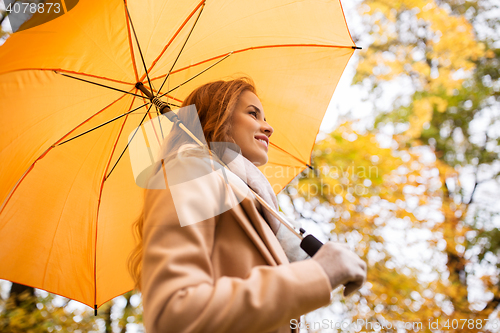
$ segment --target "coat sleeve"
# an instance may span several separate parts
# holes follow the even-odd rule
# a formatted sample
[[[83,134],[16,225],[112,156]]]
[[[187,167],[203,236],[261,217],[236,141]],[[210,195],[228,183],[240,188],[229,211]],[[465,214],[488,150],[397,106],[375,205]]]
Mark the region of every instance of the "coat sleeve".
[[[290,325],[290,320],[329,303],[331,288],[329,280],[322,267],[315,261],[310,259],[285,265],[253,267],[248,277],[244,278],[223,276],[215,280],[211,258],[215,232],[219,215],[194,224],[181,226],[173,203],[172,192],[167,185],[167,190],[147,190],[145,196],[142,280],[143,316],[144,325],[148,333],[171,332],[268,332],[285,325]],[[207,196],[219,198],[223,195],[225,183],[221,180],[202,188],[186,189],[184,203],[189,210],[207,209],[204,203]],[[185,170],[194,167],[206,168],[193,158],[179,162],[177,166]]]

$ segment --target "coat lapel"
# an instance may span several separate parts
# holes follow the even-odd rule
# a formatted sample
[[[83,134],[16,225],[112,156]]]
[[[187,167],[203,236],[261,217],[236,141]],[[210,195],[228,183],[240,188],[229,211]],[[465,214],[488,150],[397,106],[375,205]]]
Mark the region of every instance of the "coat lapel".
[[[230,211],[241,226],[252,240],[268,263],[273,266],[289,263],[285,253],[276,237],[268,224],[258,211],[254,199],[248,196],[242,200],[240,204],[233,207]]]

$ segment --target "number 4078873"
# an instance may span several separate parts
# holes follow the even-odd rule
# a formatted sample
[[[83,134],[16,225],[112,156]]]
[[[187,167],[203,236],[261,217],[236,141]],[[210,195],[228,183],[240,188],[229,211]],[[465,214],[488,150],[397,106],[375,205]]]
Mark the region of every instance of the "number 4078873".
[[[29,13],[33,14],[38,12],[39,13],[49,13],[51,12],[56,13],[60,13],[61,9],[61,3],[36,3],[18,2],[10,3],[6,8],[7,13]]]

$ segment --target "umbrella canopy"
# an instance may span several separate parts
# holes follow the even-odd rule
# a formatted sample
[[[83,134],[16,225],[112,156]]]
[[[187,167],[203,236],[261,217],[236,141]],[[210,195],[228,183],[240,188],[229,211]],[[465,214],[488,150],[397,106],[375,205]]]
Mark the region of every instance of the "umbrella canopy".
[[[180,105],[190,92],[203,83],[240,74],[248,75],[255,81],[269,123],[274,128],[269,147],[269,163],[261,168],[277,193],[310,163],[310,154],[323,117],[337,83],[355,47],[347,28],[340,2],[308,0],[298,2],[281,0],[245,1],[81,0],[71,11],[47,23],[13,34],[0,49],[0,203],[0,278],[42,289],[97,307],[134,287],[127,270],[126,260],[134,245],[131,226],[142,207],[142,189],[135,184],[127,149],[129,134],[143,121],[158,116],[154,108],[144,107],[148,102],[134,86],[138,81],[149,87],[148,76],[154,89],[159,90],[168,74],[168,79],[162,89],[163,100]],[[103,123],[127,113],[120,118],[73,140],[67,141]]]

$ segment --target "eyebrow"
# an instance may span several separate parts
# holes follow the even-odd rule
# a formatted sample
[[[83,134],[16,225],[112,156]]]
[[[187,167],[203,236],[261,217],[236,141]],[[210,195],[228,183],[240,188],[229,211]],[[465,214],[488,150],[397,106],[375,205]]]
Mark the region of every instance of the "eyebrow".
[[[261,114],[262,114],[262,112],[259,108],[254,105],[249,105],[249,107],[253,107],[255,110],[257,112]],[[264,116],[264,121],[267,121],[265,117]]]

